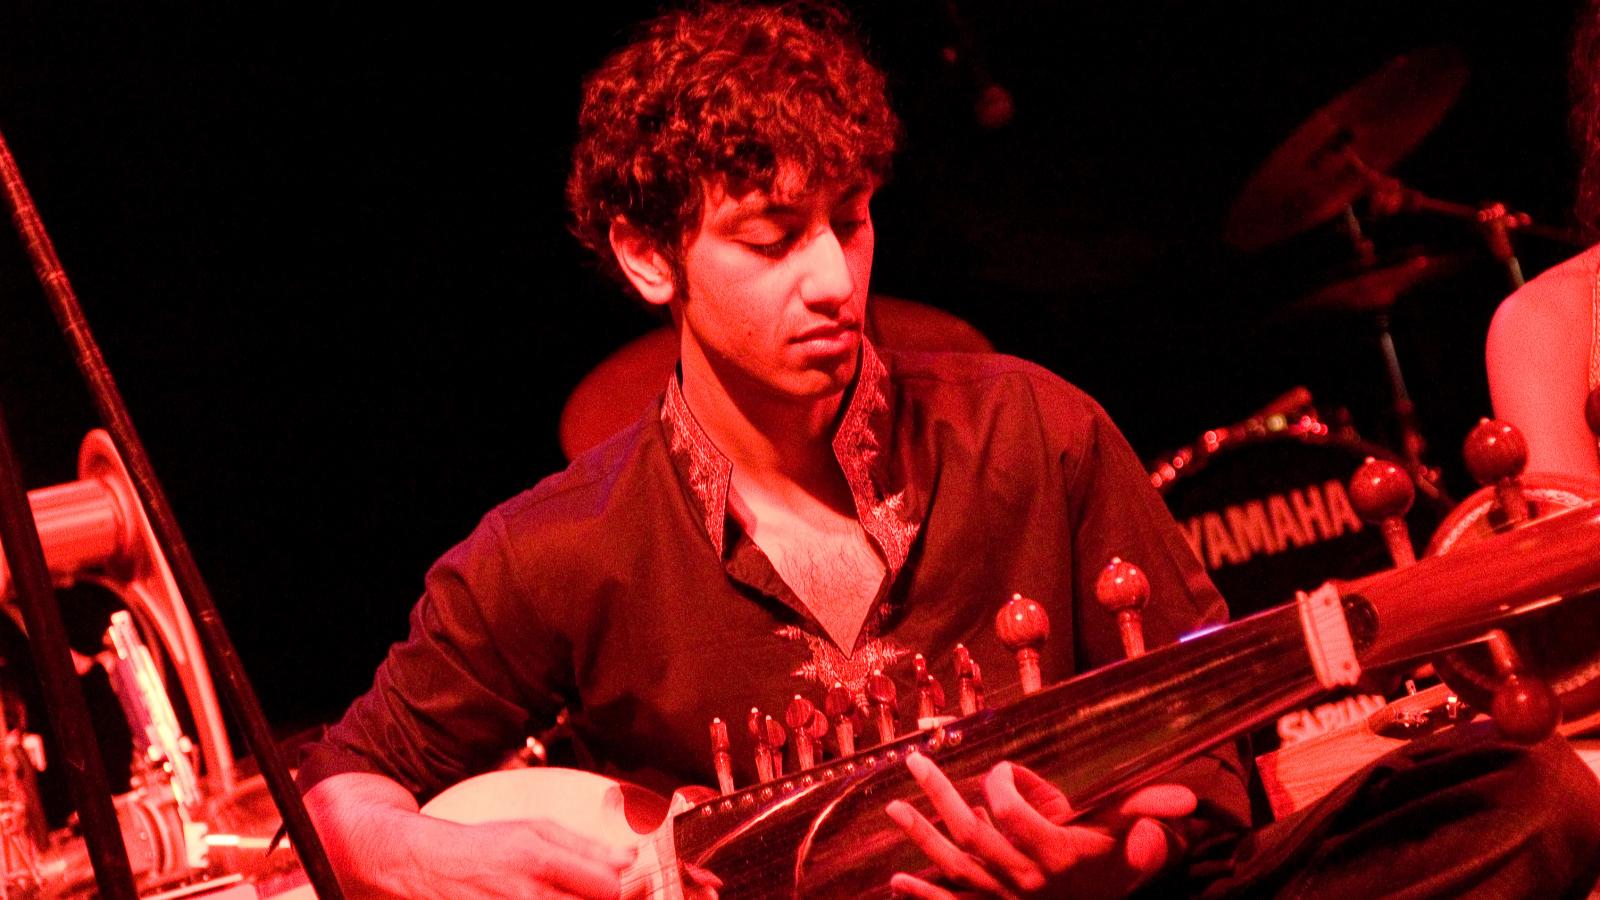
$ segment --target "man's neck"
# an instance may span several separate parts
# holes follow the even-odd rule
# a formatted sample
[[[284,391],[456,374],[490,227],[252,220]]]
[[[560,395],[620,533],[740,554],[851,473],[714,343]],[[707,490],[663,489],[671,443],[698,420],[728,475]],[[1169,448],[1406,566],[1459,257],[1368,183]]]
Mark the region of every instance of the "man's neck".
[[[802,487],[819,487],[818,480],[831,481],[839,477],[838,466],[833,454],[832,437],[847,392],[809,400],[764,395],[758,391],[733,389],[708,367],[685,364],[681,384],[685,402],[713,444],[728,457],[736,473],[746,478],[788,481]]]

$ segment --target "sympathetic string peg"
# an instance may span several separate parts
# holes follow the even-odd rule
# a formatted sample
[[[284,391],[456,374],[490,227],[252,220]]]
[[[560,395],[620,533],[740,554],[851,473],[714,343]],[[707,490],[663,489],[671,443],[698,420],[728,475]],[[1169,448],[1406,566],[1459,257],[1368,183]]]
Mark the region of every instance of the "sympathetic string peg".
[[[857,707],[856,700],[852,692],[840,682],[836,681],[825,697],[824,706],[828,719],[832,722],[840,757],[852,756],[856,751],[855,739]]]
[[[720,718],[714,718],[710,725],[710,731],[714,765],[720,791],[724,796],[735,792],[729,734],[727,726]]]
[[[1114,556],[1107,567],[1101,571],[1096,584],[1096,599],[1103,607],[1116,612],[1121,641],[1126,657],[1131,658],[1143,655],[1145,648],[1142,626],[1141,608],[1147,602],[1150,592],[1148,579],[1139,567]]]
[[[919,653],[913,657],[914,673],[918,694],[918,705],[917,720],[918,728],[931,728],[938,725],[940,720],[940,711],[945,703],[945,695],[942,686],[928,668],[925,657]]]
[[[800,694],[795,694],[785,711],[785,721],[793,735],[798,769],[803,771],[815,766],[818,742],[827,731],[827,719],[814,705]]]
[[[1379,526],[1396,567],[1401,568],[1415,563],[1415,556],[1404,517],[1411,508],[1415,497],[1415,487],[1409,474],[1397,464],[1369,456],[1353,476],[1349,485],[1349,498],[1357,514],[1366,522]]]
[[[954,649],[956,669],[958,704],[962,716],[969,716],[984,708],[982,688],[981,668],[964,645],[958,643]]]
[[[769,716],[762,714],[758,708],[752,707],[747,719],[747,725],[749,732],[756,741],[755,762],[759,781],[766,782],[780,776],[782,771],[782,745],[785,737],[780,726]]]
[[[765,741],[771,749],[774,778],[782,777],[784,773],[784,757],[783,748],[786,742],[787,734],[783,726],[769,714],[762,718],[765,731]]]
[[[1023,694],[1037,693],[1042,687],[1039,649],[1049,636],[1049,617],[1036,602],[1017,593],[1005,605],[997,616],[995,626],[999,640],[1016,656]]]
[[[895,739],[896,731],[897,689],[892,679],[879,670],[875,670],[867,677],[866,688],[867,696],[872,706],[879,743],[887,743]]]
[[[1516,525],[1529,517],[1528,505],[1521,488],[1520,477],[1526,465],[1528,452],[1525,440],[1516,428],[1508,423],[1483,418],[1466,439],[1463,452],[1466,465],[1473,478],[1483,485],[1494,487],[1498,505],[1507,524]]]

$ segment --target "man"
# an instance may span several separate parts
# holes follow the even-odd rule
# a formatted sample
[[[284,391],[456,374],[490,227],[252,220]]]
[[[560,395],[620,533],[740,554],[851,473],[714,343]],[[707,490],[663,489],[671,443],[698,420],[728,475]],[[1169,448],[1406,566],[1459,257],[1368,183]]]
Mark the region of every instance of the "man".
[[[546,821],[463,826],[418,816],[416,801],[484,768],[567,707],[578,744],[604,773],[659,789],[714,781],[706,728],[714,717],[740,722],[753,706],[776,712],[797,692],[816,700],[837,681],[861,696],[869,673],[880,668],[911,694],[910,655],[920,651],[950,684],[953,646],[964,643],[981,665],[993,704],[1018,696],[1016,666],[991,630],[996,610],[1015,591],[1036,599],[1052,618],[1041,666],[1046,683],[1116,660],[1121,654],[1115,615],[1092,601],[1094,580],[1114,555],[1142,565],[1152,584],[1144,635],[1155,646],[1224,618],[1226,611],[1120,435],[1093,401],[1040,368],[999,356],[891,356],[862,338],[874,241],[870,202],[887,171],[897,132],[880,73],[867,62],[836,12],[712,5],[659,18],[587,81],[569,192],[579,233],[646,302],[668,307],[680,334],[680,365],[657,406],[629,429],[493,512],[431,570],[407,641],[392,650],[370,690],[303,760],[301,782],[340,876],[354,892],[444,896],[615,896],[631,852],[602,847]],[[1244,828],[1248,812],[1236,756],[1225,752],[1201,758],[1093,820],[1078,820],[1024,770],[1002,764],[989,780],[988,813],[971,811],[925,759],[907,765],[932,798],[950,838],[902,803],[884,810],[956,885],[996,893],[1082,888],[1120,894],[1162,873],[1180,880]],[[741,785],[756,781],[752,740],[735,728],[736,774]],[[896,891],[942,897],[945,887],[900,874]]]

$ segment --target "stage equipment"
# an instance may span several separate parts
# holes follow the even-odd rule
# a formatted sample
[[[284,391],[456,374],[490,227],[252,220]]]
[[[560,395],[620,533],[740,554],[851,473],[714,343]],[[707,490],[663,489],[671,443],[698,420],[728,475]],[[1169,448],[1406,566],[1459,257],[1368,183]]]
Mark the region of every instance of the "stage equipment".
[[[131,475],[131,480],[165,559],[171,564],[179,597],[191,608],[199,642],[260,768],[313,885],[322,898],[342,898],[340,888],[286,766],[281,760],[255,695],[130,416],[6,142],[0,136],[0,178],[17,228],[47,299],[69,345],[100,416]],[[0,504],[7,530],[0,537],[20,593],[54,722],[66,735],[70,753],[95,756],[81,694],[73,690],[70,660],[28,502],[17,480],[14,455],[7,453],[0,466],[6,470]],[[109,897],[132,896],[132,883],[99,760],[81,770],[89,784],[73,780],[101,891]],[[81,760],[68,760],[76,769]]]

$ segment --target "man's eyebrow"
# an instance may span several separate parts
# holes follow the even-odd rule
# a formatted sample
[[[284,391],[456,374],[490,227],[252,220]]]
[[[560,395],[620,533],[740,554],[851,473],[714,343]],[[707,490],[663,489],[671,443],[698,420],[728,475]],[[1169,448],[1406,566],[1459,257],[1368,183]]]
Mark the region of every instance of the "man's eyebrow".
[[[725,222],[727,226],[736,226],[756,218],[792,218],[806,215],[808,211],[806,204],[779,201],[763,194],[740,205],[729,214]],[[865,196],[870,196],[874,186],[869,182],[862,182],[852,186],[840,194],[835,207],[858,201]]]

